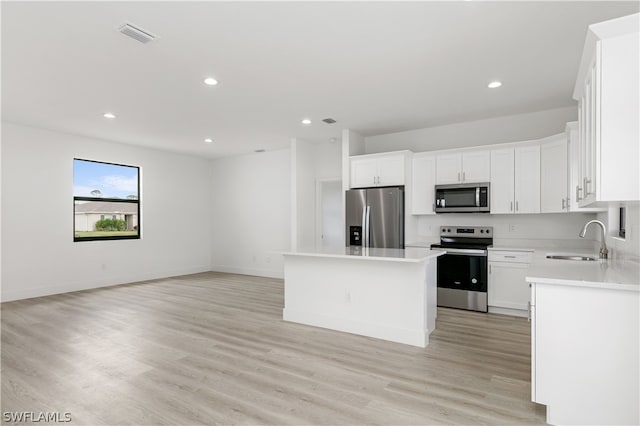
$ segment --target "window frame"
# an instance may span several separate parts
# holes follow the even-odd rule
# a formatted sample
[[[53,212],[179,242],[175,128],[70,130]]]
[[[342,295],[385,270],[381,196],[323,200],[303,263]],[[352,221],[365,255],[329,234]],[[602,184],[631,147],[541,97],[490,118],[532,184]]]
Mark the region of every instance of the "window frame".
[[[140,167],[131,165],[109,162],[100,161],[74,157],[72,162],[80,161],[124,167],[135,168],[137,172],[137,200],[130,199],[95,197],[73,196],[73,222],[72,229],[74,242],[95,241],[132,240],[137,240],[141,239],[142,228],[141,225],[141,193],[140,189],[141,185],[140,178],[141,178]],[[80,237],[76,237],[75,222],[75,209],[76,201],[103,202],[133,203],[137,204],[137,235],[129,235]]]

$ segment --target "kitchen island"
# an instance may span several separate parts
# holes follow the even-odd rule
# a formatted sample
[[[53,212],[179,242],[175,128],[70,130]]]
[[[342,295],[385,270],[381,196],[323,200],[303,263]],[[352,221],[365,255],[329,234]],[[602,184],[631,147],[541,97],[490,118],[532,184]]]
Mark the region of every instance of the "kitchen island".
[[[303,250],[284,253],[284,286],[285,306],[283,310],[283,320],[321,327],[422,347],[428,344],[430,333],[435,329],[436,307],[436,258],[445,252],[420,248],[394,249],[384,249],[353,247],[342,247],[333,249]]]

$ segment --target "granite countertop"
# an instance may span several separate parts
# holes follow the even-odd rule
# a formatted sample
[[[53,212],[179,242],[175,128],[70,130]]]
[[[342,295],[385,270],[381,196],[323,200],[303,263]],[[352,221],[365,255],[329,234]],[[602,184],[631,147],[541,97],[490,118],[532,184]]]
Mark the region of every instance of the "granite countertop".
[[[432,250],[425,248],[408,247],[404,249],[378,248],[348,247],[329,247],[327,248],[319,248],[301,249],[290,252],[284,252],[283,255],[288,256],[301,256],[350,259],[375,260],[418,263],[428,259],[437,257],[445,253],[443,250]]]

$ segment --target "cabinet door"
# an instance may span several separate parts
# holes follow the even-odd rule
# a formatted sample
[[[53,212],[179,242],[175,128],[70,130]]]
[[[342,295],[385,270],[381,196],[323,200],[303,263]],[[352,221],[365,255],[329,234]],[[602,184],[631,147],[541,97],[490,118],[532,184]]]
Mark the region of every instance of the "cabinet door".
[[[461,153],[437,155],[436,160],[436,184],[453,184],[461,182],[462,174],[461,176],[462,161],[462,157]]]
[[[543,213],[558,213],[567,211],[567,184],[568,176],[567,141],[565,135],[563,134],[552,140],[542,143],[540,147],[541,176],[540,185],[540,211]]]
[[[508,214],[514,212],[514,148],[508,148],[506,149],[491,150],[491,166],[490,181],[491,185],[490,192],[490,210],[492,214]]]
[[[478,151],[465,151],[462,155],[462,182],[490,182],[490,150],[480,150]]]
[[[490,306],[520,310],[525,311],[529,309],[530,293],[529,286],[525,279],[529,265],[521,263],[497,262],[489,262],[488,290],[488,305]]]
[[[405,166],[404,168],[405,158],[403,155],[392,155],[394,156],[378,157],[378,172],[377,185],[383,186],[400,185],[405,185]]]
[[[434,188],[436,177],[436,161],[435,156],[421,156],[413,158],[412,181],[412,214],[416,215],[421,214],[435,214],[435,209],[434,198],[435,200]]]
[[[580,110],[579,121],[581,118],[580,128],[581,132],[580,137],[580,166],[581,176],[579,205],[582,207],[589,205],[596,200],[596,151],[599,123],[598,85],[597,64],[595,53],[585,78],[584,87],[584,94],[580,102]]]
[[[526,213],[540,213],[540,145],[535,146],[519,147],[515,149],[515,178],[514,182],[515,194],[515,213],[525,214]]]
[[[351,159],[351,188],[371,187],[376,185],[377,179],[377,174],[378,163],[377,159]]]

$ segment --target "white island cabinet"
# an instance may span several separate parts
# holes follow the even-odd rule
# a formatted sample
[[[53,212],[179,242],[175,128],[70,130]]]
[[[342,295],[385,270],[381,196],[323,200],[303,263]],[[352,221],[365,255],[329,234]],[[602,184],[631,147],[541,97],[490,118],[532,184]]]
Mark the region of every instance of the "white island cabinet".
[[[640,424],[640,284],[638,262],[617,263],[612,261],[602,263],[598,261],[584,262],[561,260],[537,259],[532,264],[526,279],[531,285],[532,401],[546,405],[548,423],[556,425],[589,425]]]
[[[445,252],[419,248],[395,249],[368,249],[347,247],[320,251],[314,250],[284,253],[284,288],[285,306],[283,312],[283,320],[357,334],[422,347],[428,345],[429,335],[435,328],[436,306],[436,258]]]

